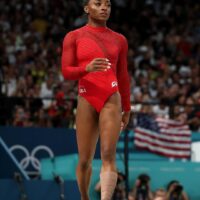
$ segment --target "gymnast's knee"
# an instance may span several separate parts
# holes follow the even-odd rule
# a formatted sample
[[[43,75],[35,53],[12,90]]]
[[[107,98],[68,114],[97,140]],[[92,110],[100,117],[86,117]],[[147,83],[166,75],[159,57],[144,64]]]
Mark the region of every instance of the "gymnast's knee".
[[[81,170],[86,170],[90,168],[91,168],[91,163],[92,163],[90,159],[80,159],[78,163],[78,167],[77,168]]]

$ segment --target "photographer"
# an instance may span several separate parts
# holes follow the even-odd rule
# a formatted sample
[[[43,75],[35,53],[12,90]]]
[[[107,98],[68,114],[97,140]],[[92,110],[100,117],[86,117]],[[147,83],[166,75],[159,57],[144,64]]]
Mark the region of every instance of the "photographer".
[[[188,197],[185,191],[184,190],[183,186],[178,182],[180,181],[174,180],[173,180],[168,184],[167,189],[167,200],[188,200]]]
[[[129,196],[129,200],[153,200],[153,194],[150,188],[150,177],[146,174],[140,174],[137,179],[135,183],[135,185],[132,191]]]

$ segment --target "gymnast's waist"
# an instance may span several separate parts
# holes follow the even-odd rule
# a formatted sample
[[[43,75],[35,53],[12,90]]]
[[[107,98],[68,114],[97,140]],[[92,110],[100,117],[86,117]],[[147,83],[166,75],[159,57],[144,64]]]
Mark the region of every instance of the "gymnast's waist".
[[[85,94],[92,95],[99,94],[104,95],[102,94],[112,93],[116,91],[118,91],[118,83],[116,79],[117,78],[113,78],[109,80],[107,79],[100,79],[102,80],[96,79],[83,79],[79,80],[78,88],[79,94]]]

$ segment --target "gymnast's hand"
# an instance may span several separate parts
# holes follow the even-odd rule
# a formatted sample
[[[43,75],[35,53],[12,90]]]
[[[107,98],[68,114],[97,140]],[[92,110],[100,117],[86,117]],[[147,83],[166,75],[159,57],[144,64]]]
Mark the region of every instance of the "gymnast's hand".
[[[88,72],[101,71],[106,71],[110,68],[111,64],[109,60],[106,58],[97,58],[93,59],[86,67],[86,71]]]
[[[123,112],[122,116],[121,129],[122,130],[124,130],[128,124],[129,122],[130,115],[130,111],[126,111],[128,112]]]

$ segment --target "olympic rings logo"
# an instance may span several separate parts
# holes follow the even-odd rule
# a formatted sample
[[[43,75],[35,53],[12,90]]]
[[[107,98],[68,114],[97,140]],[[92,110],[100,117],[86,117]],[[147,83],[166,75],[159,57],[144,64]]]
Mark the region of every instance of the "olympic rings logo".
[[[31,164],[34,169],[40,172],[41,166],[40,160],[36,157],[36,154],[38,154],[38,152],[43,151],[47,152],[47,153],[51,159],[52,158],[54,157],[54,154],[52,150],[48,147],[44,145],[40,145],[35,147],[30,153],[27,148],[21,145],[13,145],[10,149],[11,153],[12,153],[15,151],[22,151],[24,155],[24,158],[19,161],[20,164],[23,169],[26,170],[29,165]]]

